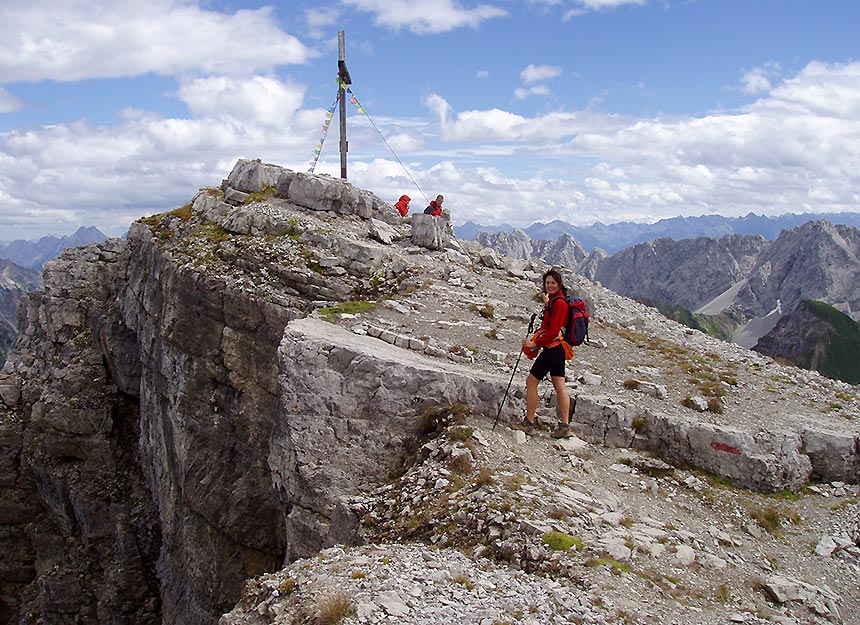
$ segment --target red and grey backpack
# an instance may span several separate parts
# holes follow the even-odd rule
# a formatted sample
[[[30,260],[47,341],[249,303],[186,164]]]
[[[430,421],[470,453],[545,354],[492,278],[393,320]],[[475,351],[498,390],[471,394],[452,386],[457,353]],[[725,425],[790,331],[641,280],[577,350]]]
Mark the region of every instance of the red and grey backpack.
[[[569,309],[568,321],[562,332],[562,337],[564,341],[573,346],[579,346],[588,339],[588,328],[590,316],[583,300],[579,298],[568,297],[566,299]],[[565,296],[558,295],[550,300],[549,307],[551,308],[553,302],[556,298]]]

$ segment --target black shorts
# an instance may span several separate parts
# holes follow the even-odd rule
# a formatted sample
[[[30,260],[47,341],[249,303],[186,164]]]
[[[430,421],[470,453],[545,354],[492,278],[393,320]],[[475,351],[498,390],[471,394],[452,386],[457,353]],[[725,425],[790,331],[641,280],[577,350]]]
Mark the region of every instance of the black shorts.
[[[544,348],[537,357],[530,370],[530,374],[542,381],[548,372],[551,377],[565,377],[565,359],[564,350],[561,344],[551,348]]]

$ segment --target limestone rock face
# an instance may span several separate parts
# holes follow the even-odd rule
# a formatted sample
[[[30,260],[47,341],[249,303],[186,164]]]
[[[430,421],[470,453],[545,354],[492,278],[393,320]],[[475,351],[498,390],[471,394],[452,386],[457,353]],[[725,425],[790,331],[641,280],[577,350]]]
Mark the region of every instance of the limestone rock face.
[[[416,245],[433,250],[438,250],[443,249],[449,245],[452,239],[453,233],[449,222],[442,218],[433,216],[428,214],[417,213],[412,216],[411,222],[412,224],[412,242]]]
[[[503,232],[491,233],[479,232],[476,239],[480,244],[496,250],[500,253],[510,257],[526,260],[538,257],[550,265],[565,267],[571,269],[577,268],[587,260],[590,255],[581,244],[568,234],[562,234],[556,239],[533,239],[521,229],[514,229],[512,233]],[[606,257],[606,252],[598,251],[596,257]]]
[[[438,360],[365,336],[358,336],[322,320],[307,318],[289,323],[279,349],[281,398],[269,462],[285,508],[290,510],[287,520],[287,561],[315,554],[319,549],[339,543],[362,544],[358,520],[343,502],[358,493],[362,485],[382,480],[397,467],[405,451],[405,442],[425,427],[423,412],[429,405],[463,403],[479,413],[495,416],[505,379]]]
[[[0,579],[2,583],[2,612],[5,622],[17,622],[29,613],[51,623],[159,623],[161,615],[156,562],[161,544],[155,509],[141,469],[141,455],[137,446],[140,424],[136,347],[113,304],[119,277],[128,267],[125,242],[110,240],[68,253],[44,266],[45,291],[29,295],[22,310],[22,324],[18,342],[0,377],[0,485],[3,508],[0,541]]]
[[[339,214],[354,214],[364,219],[375,218],[391,224],[398,224],[402,221],[399,213],[390,205],[384,202],[374,195],[356,187],[343,180],[324,175],[317,175],[300,172],[287,172],[279,177],[276,187],[276,193],[278,197],[284,198],[297,205],[308,209],[322,211],[332,211]]]
[[[282,175],[286,174],[289,170],[277,165],[269,164],[263,164],[259,159],[255,160],[240,159],[234,166],[225,183],[229,187],[245,193],[259,192],[268,187],[274,187]]]
[[[570,268],[576,268],[589,256],[588,252],[574,239],[569,234],[563,234],[555,240],[547,240],[536,242],[535,249],[538,255],[552,265]]]
[[[789,489],[796,490],[813,478],[827,480],[855,479],[860,469],[860,456],[857,436],[849,430],[823,431],[801,416],[796,420],[811,423],[800,429],[772,430],[766,435],[758,435],[740,428],[717,425],[658,414],[630,404],[614,401],[610,397],[582,394],[577,397],[576,412],[571,421],[574,431],[586,440],[612,447],[627,447],[657,452],[674,461],[702,468],[724,477],[736,485],[756,491],[773,492]]]
[[[759,255],[769,244],[764,238],[738,235],[728,235],[718,239],[706,237],[676,241],[666,238],[640,244],[612,255],[601,261],[593,277],[609,288],[627,297],[645,297],[680,304],[691,309],[699,308],[740,280],[752,269]]]
[[[532,240],[522,229],[516,228],[511,233],[503,232],[494,233],[478,232],[476,239],[480,244],[494,249],[506,256],[527,260],[534,256],[533,251]]]
[[[825,219],[783,231],[764,254],[759,257],[748,278],[747,288],[741,291],[736,298],[736,306],[758,316],[766,315],[780,300],[784,313],[790,312],[804,300],[820,300],[828,303],[856,320],[860,317],[860,292],[857,287],[860,270],[860,230],[853,227],[833,224]]]
[[[126,325],[137,337],[140,367],[140,444],[144,474],[158,511],[162,544],[158,563],[164,622],[206,623],[222,605],[228,604],[250,569],[264,570],[281,560],[284,548],[283,516],[272,494],[265,458],[277,400],[277,365],[274,349],[288,320],[295,314],[288,308],[250,297],[240,289],[224,285],[207,274],[180,268],[157,247],[148,228],[136,226],[128,234],[128,254],[132,261],[117,300]]]

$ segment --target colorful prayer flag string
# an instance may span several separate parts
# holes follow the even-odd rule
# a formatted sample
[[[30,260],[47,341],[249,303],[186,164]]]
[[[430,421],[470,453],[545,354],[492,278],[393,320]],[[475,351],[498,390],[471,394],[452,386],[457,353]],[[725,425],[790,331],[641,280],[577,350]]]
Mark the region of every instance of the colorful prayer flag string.
[[[326,113],[322,128],[320,141],[316,146],[312,160],[307,173],[313,173],[320,156],[321,150],[334,115],[334,111],[340,99],[342,90],[349,94],[349,101],[355,108],[358,113],[367,114],[355,95],[346,83],[345,83],[339,75],[336,81],[339,87],[337,95],[334,102]]]
[[[313,173],[318,160],[332,119],[334,114],[334,110],[340,97],[340,89],[333,103],[328,111],[326,111],[324,123],[322,129],[320,140],[315,149],[313,158],[312,158],[308,173]]]
[[[346,90],[350,95],[349,102],[355,106],[357,112],[366,114],[364,109],[363,109],[354,93],[353,93],[349,87],[347,87]]]

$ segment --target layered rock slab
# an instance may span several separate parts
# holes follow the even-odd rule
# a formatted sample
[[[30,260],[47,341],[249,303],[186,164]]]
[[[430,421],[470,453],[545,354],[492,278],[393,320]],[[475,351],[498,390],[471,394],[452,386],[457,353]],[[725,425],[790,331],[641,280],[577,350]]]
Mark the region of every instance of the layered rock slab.
[[[799,416],[787,418],[779,429],[751,431],[728,425],[718,425],[653,413],[647,410],[603,396],[582,394],[577,397],[576,410],[571,420],[575,432],[589,441],[612,447],[626,447],[657,452],[667,459],[707,470],[741,487],[761,492],[774,492],[786,489],[797,490],[812,479],[857,482],[860,478],[860,442],[855,432],[845,428],[826,431],[812,419]]]
[[[358,521],[343,502],[366,487],[376,484],[398,466],[409,439],[417,436],[424,425],[423,413],[429,405],[467,404],[474,413],[495,417],[507,382],[504,377],[439,360],[366,336],[358,335],[317,318],[304,318],[289,322],[279,348],[279,385],[281,390],[277,423],[273,432],[269,463],[275,484],[287,510],[287,560],[314,554],[321,548],[340,543],[357,544],[362,542]]]

